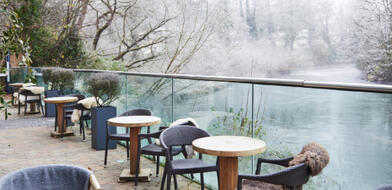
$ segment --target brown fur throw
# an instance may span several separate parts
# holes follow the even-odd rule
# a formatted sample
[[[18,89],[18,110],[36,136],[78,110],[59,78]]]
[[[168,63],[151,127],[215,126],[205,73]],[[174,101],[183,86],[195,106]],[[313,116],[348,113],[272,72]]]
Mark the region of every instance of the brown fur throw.
[[[294,156],[293,160],[290,161],[289,166],[293,166],[298,164],[301,163],[307,163],[307,164],[310,168],[310,174],[311,176],[315,176],[319,174],[322,170],[329,162],[329,155],[327,151],[320,145],[316,143],[312,143],[305,145],[302,150],[298,155]]]

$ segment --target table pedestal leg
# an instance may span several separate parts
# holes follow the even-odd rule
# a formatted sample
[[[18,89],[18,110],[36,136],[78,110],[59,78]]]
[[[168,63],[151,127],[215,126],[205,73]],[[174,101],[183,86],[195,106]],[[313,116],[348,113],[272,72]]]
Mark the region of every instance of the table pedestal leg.
[[[71,131],[66,131],[66,128],[64,124],[63,111],[64,104],[57,104],[57,131],[53,131],[52,134],[53,137],[70,136],[72,136],[74,133]]]
[[[30,106],[30,112],[32,113],[36,112],[36,104],[35,103],[31,103]]]
[[[130,142],[129,146],[130,152],[130,169],[123,170],[120,176],[119,181],[120,182],[132,181],[135,179],[135,175],[137,170],[137,163],[138,143],[138,135],[140,132],[140,128],[138,127],[132,127],[134,128],[130,128]],[[140,167],[139,166],[139,171],[138,180],[141,181],[150,181],[150,177],[152,174],[150,169],[140,169]]]
[[[221,190],[234,190],[237,188],[238,176],[238,157],[219,157],[219,168],[220,166],[219,175],[220,179],[219,188]]]
[[[64,104],[58,104],[57,107],[57,122],[58,128],[57,126],[58,131],[56,132],[61,133],[63,133],[64,132],[63,127],[64,129],[63,113],[63,108]]]
[[[136,174],[137,165],[137,161],[138,143],[138,135],[140,131],[140,128],[138,127],[134,127],[136,128],[130,128],[130,147],[129,145],[130,151],[130,174]]]

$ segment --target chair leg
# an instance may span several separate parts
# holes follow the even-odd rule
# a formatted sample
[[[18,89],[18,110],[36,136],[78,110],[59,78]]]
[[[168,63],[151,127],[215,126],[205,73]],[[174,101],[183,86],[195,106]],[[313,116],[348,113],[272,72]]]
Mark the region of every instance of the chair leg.
[[[151,137],[148,137],[147,139],[149,143],[149,144],[153,144],[152,143]],[[150,133],[150,126],[148,126],[147,129],[147,133]]]
[[[169,173],[167,173],[167,190],[170,190],[171,180],[171,174]]]
[[[105,151],[104,166],[106,169],[107,162],[108,148],[108,143],[109,139],[110,138],[106,137],[106,142]]]
[[[25,102],[24,109],[24,115],[26,115],[27,109],[27,104],[29,103]]]
[[[242,190],[242,179],[240,178],[237,183],[237,190]],[[219,181],[218,179],[218,183],[219,185]],[[218,176],[218,178],[219,178],[219,177]]]
[[[167,171],[166,167],[165,167],[163,172],[161,184],[160,190],[164,190],[165,181],[167,173]]]
[[[42,103],[40,101],[41,112],[42,110],[42,115],[45,116],[44,108]]]
[[[58,130],[57,129],[57,123],[58,125],[57,117],[57,113],[58,115],[57,110],[57,103],[55,106],[55,127],[54,131]]]
[[[127,160],[131,159],[130,158],[129,145],[129,141],[126,141],[127,157]]]
[[[18,115],[20,115],[20,104],[21,104],[19,100],[18,102]]]
[[[175,190],[178,190],[178,187],[176,175],[173,174],[174,184]]]
[[[200,173],[201,183],[201,189],[204,190],[204,177],[203,173]]]
[[[159,170],[160,158],[161,157],[157,156],[156,165],[156,177],[160,176],[159,175]]]
[[[141,154],[140,150],[140,146],[138,147],[137,160],[136,170],[135,177],[135,186],[139,185],[138,184],[139,166],[140,168],[140,158]]]
[[[79,119],[81,120],[80,123],[80,129],[82,133],[83,137],[83,141],[85,141],[85,132],[84,125],[82,117]]]

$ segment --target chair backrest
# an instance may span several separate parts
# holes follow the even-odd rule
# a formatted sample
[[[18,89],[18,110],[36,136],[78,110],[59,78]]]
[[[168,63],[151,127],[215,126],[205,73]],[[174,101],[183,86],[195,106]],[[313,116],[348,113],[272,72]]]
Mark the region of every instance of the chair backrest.
[[[86,190],[88,189],[91,172],[86,169],[74,166],[64,165],[47,165],[43,166],[40,166],[28,168],[16,171],[6,175],[0,179],[0,189],[14,190],[27,189],[31,190],[48,189],[64,190],[69,189],[82,190]]]
[[[391,185],[387,185],[379,187],[376,189],[374,190],[392,190],[392,183]]]
[[[210,136],[210,134],[204,130],[196,127],[185,125],[179,125],[177,126],[171,127],[163,131],[160,136],[160,142],[162,146],[166,149],[167,149],[172,146],[174,146],[191,145],[194,140],[199,138],[206,137]]]
[[[150,116],[152,115],[151,111],[144,109],[135,109],[133,110],[132,110],[125,112],[119,116]]]
[[[289,167],[270,176],[274,176],[274,182],[279,182],[280,185],[295,186],[299,186],[305,184],[308,180],[310,175],[309,172],[309,168],[305,163],[301,163],[294,166]],[[269,180],[265,181],[268,182],[268,181]]]
[[[33,93],[29,90],[21,90],[20,93],[20,95],[29,96],[40,96],[40,94],[35,94]]]
[[[64,95],[67,97],[77,97],[78,99],[78,101],[85,99],[85,96],[81,94],[70,94],[68,95]]]

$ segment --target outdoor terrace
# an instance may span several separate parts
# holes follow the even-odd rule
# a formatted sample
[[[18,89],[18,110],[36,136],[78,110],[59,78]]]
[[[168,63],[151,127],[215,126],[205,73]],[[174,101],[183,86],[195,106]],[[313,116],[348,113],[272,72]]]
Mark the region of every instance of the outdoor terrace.
[[[16,107],[10,110],[12,114],[8,121],[0,120],[0,176],[16,170],[39,165],[58,164],[66,164],[79,166],[91,169],[94,173],[103,189],[110,190],[124,190],[129,189],[150,190],[159,189],[160,185],[163,168],[160,168],[160,177],[152,176],[150,182],[140,182],[136,188],[133,182],[117,183],[120,172],[124,169],[129,168],[129,161],[126,160],[126,151],[124,147],[118,145],[117,149],[110,150],[109,154],[107,167],[104,169],[104,151],[97,151],[91,148],[91,136],[89,131],[85,142],[82,142],[79,132],[79,126],[71,127],[75,133],[75,136],[65,137],[62,139],[51,137],[50,133],[54,127],[54,118],[44,118],[39,114],[23,116],[18,116]],[[181,176],[177,176],[180,190],[193,190],[200,189],[199,184]],[[151,168],[155,175],[155,166],[154,162],[142,157],[141,168]]]
[[[182,75],[168,75],[137,73],[115,72],[120,75],[121,91],[120,99],[112,104],[117,107],[117,115],[131,109],[142,108],[151,110],[155,116],[159,116],[162,120],[161,125],[167,125],[180,118],[191,117],[196,120],[201,127],[212,135],[229,135],[246,136],[263,140],[267,145],[267,150],[260,155],[239,158],[239,173],[254,175],[257,157],[278,158],[288,157],[299,153],[303,145],[314,141],[323,145],[330,153],[330,162],[320,175],[310,179],[303,189],[355,189],[362,190],[373,189],[381,185],[390,184],[392,177],[391,155],[392,149],[392,87],[387,85],[376,85],[329,83],[298,80],[260,79],[217,77]],[[50,137],[49,133],[53,128],[53,120],[34,116],[18,117],[14,108],[10,121],[0,121],[0,129],[7,122],[6,129],[0,130],[1,146],[7,146],[0,150],[0,156],[5,157],[7,161],[2,163],[8,169],[3,174],[27,166],[40,164],[61,163],[79,164],[85,167],[90,167],[97,175],[98,180],[109,187],[129,188],[133,187],[133,183],[118,184],[117,180],[121,170],[130,165],[116,161],[126,158],[125,150],[121,147],[110,152],[108,168],[103,169],[103,151],[96,151],[91,149],[89,138],[83,143],[78,131],[79,127],[74,127],[76,136],[64,137],[63,141]],[[86,70],[75,70],[75,87],[72,92],[88,95],[85,89],[85,82],[92,73],[104,71]],[[14,69],[11,73],[11,82],[22,81],[26,74],[26,70]],[[212,189],[217,187],[216,173],[205,174],[206,182]],[[151,183],[141,183],[138,189],[158,187],[160,183],[160,177],[154,177]],[[196,184],[182,177],[180,188],[199,188]],[[35,68],[34,72],[38,79],[38,85],[48,87],[43,81],[40,68]],[[269,173],[282,169],[263,165],[262,173]],[[153,162],[143,158],[142,163],[147,167],[154,168]],[[9,145],[18,147],[18,151],[10,155],[3,150],[11,151]],[[212,156],[204,156],[206,160],[213,163],[216,158]],[[45,148],[41,157],[40,147]],[[34,123],[42,127],[30,127]],[[50,152],[45,149],[57,150]],[[86,151],[72,151],[82,149]],[[158,129],[154,126],[153,131]],[[29,134],[27,139],[25,134]]]

